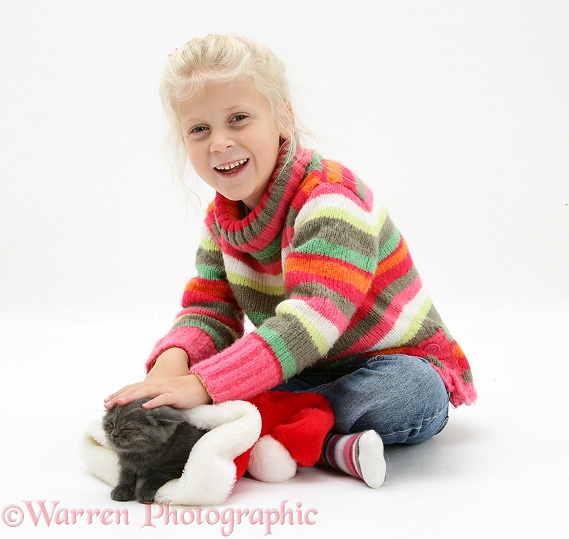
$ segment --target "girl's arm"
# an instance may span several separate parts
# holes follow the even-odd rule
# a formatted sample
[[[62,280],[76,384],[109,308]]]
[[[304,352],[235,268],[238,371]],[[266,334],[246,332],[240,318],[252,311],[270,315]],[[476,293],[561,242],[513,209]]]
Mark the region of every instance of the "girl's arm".
[[[243,313],[234,298],[227,280],[220,250],[206,226],[196,256],[197,276],[190,280],[185,289],[182,301],[183,310],[179,313],[170,332],[157,343],[147,362],[147,375],[144,381],[126,386],[105,399],[105,407],[109,409],[116,404],[124,405],[139,398],[150,398],[154,400],[145,404],[145,409],[167,404],[180,408],[188,408],[211,402],[211,398],[196,375],[189,375],[189,365],[194,364],[217,353],[228,346],[242,335],[244,330]]]
[[[156,360],[152,368],[147,374],[145,381],[159,378],[180,376],[187,375],[189,371],[188,363],[190,362],[187,353],[183,349],[174,347],[164,351]]]
[[[147,373],[151,370],[157,358],[170,348],[180,348],[186,352],[190,366],[214,355],[229,346],[244,334],[244,318],[243,311],[235,299],[228,281],[221,251],[210,231],[206,223],[196,255],[197,276],[191,279],[185,288],[182,300],[183,309],[177,316],[169,333],[156,344],[147,362]]]

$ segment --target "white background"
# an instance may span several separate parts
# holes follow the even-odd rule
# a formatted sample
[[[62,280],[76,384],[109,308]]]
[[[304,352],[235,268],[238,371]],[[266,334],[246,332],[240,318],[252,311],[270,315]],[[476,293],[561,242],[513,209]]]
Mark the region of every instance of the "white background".
[[[451,330],[470,358],[480,396],[478,405],[454,411],[448,427],[437,439],[407,451],[392,450],[389,479],[379,492],[314,469],[284,485],[261,485],[245,479],[228,503],[273,507],[288,496],[319,508],[319,525],[294,530],[307,538],[337,530],[374,530],[381,537],[435,536],[448,531],[464,537],[499,537],[514,529],[519,537],[559,537],[564,519],[555,488],[566,488],[567,462],[562,456],[567,365],[565,338],[569,324],[569,4],[563,1],[214,1],[168,0],[0,1],[0,350],[5,433],[0,451],[0,508],[24,500],[60,500],[66,507],[109,507],[108,488],[86,474],[75,447],[85,421],[101,414],[103,397],[124,384],[142,378],[145,356],[175,315],[185,282],[193,273],[193,259],[204,208],[211,195],[195,178],[187,183],[198,196],[189,197],[173,178],[163,150],[164,123],[156,90],[167,54],[193,36],[219,32],[247,35],[269,44],[287,64],[297,112],[325,156],[341,160],[373,187],[406,237],[426,285]],[[10,531],[28,536],[49,532],[26,523]],[[218,536],[218,530],[170,528],[179,532]],[[78,525],[48,530],[53,535],[75,535]],[[241,530],[232,536],[262,537],[261,529]],[[106,527],[124,538],[134,528]],[[84,526],[80,533],[100,533],[102,527]]]

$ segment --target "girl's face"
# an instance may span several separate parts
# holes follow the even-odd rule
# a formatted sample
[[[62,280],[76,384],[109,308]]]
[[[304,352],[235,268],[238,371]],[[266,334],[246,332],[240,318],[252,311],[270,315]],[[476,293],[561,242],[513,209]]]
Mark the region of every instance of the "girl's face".
[[[202,94],[191,100],[178,105],[177,114],[182,128],[186,150],[193,168],[204,181],[228,200],[241,200],[251,211],[259,204],[267,190],[270,179],[275,167],[280,147],[280,134],[265,98],[248,80],[238,80],[228,82],[207,84]]]

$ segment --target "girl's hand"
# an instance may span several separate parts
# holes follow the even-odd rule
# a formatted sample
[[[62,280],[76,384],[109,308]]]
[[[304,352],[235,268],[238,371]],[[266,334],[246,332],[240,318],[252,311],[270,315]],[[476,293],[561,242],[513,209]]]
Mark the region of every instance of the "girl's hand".
[[[116,404],[125,405],[137,399],[144,398],[152,399],[143,405],[143,408],[149,409],[165,405],[169,405],[176,408],[189,409],[199,405],[211,403],[211,398],[197,376],[193,374],[186,374],[181,376],[153,378],[147,379],[143,382],[133,384],[127,386],[105,399],[105,408],[112,409]]]
[[[116,404],[125,405],[139,398],[148,398],[153,399],[142,406],[148,409],[167,404],[177,408],[192,408],[199,405],[211,403],[211,398],[196,375],[188,375],[188,354],[180,348],[171,348],[162,353],[157,359],[143,382],[129,385],[114,393],[105,399],[105,408],[112,409]]]

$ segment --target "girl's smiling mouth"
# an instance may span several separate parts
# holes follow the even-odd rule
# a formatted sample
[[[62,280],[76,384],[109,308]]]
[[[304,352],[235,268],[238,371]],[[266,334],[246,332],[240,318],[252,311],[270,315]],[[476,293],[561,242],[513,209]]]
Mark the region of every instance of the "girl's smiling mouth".
[[[248,158],[243,159],[231,162],[221,165],[214,167],[217,172],[224,174],[232,174],[237,172],[243,169],[247,164],[249,160]]]

